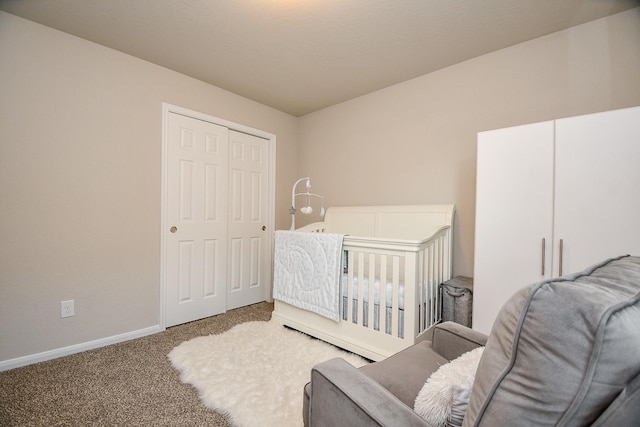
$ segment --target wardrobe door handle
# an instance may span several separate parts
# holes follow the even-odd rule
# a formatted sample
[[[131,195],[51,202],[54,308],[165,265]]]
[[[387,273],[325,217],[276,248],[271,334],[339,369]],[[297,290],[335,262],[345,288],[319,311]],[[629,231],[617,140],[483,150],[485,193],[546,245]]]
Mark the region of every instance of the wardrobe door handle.
[[[562,276],[563,274],[563,239],[560,239],[559,242],[559,266],[558,273],[559,271],[559,276]]]
[[[545,255],[546,257],[545,250],[546,242],[545,238],[542,238],[542,245],[541,254],[542,258],[541,267],[541,275],[544,276],[545,274]]]

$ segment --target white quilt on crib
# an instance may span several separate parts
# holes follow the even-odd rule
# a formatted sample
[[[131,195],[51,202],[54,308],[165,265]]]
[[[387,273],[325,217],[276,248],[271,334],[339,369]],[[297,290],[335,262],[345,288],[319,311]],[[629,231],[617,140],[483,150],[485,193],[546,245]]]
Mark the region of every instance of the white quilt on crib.
[[[295,306],[318,314],[338,322],[340,321],[340,287],[343,235],[328,233],[312,233],[289,231],[275,231],[274,273],[274,285],[273,298]]]

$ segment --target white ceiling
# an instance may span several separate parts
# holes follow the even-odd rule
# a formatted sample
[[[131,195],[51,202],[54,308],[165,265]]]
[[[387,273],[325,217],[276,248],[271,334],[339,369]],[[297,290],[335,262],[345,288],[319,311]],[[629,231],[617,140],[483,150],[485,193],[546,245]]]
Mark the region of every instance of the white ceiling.
[[[2,10],[112,48],[193,77],[283,111],[298,116],[503,48],[638,6],[639,0],[0,0]]]

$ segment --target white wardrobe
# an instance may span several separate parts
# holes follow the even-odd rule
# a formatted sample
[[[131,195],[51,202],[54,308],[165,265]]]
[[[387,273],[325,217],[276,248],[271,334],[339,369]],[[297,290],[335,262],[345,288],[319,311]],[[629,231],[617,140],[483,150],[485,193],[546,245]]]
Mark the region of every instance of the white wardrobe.
[[[499,309],[517,289],[540,280],[579,271],[602,260],[624,254],[640,255],[640,107],[629,108],[478,133],[473,329],[489,333]]]

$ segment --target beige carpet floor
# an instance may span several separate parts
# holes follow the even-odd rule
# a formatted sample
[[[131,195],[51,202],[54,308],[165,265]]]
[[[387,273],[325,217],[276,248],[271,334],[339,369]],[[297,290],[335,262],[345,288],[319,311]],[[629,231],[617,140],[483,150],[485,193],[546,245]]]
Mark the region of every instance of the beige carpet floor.
[[[0,426],[229,426],[225,417],[204,407],[193,387],[180,382],[178,373],[170,364],[167,355],[178,344],[198,336],[221,333],[240,323],[258,320],[269,321],[274,305],[267,303],[260,303],[227,312],[228,313],[170,328],[163,332],[146,337],[7,371],[0,373]]]

